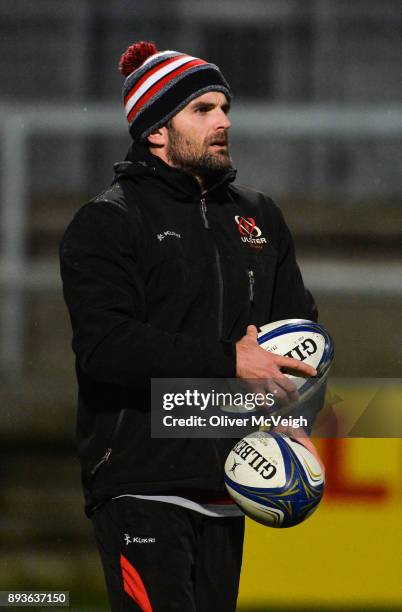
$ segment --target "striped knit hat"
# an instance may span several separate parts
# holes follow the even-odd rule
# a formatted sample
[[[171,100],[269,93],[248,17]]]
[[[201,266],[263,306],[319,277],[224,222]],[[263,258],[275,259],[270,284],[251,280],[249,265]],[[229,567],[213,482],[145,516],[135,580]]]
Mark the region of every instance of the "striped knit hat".
[[[147,42],[139,42],[130,46],[122,56],[119,65],[120,72],[126,77],[123,88],[123,99],[131,136],[136,141],[142,141],[157,128],[162,126],[189,103],[193,99],[209,91],[219,91],[224,93],[230,102],[231,96],[230,87],[217,66],[186,54],[170,50],[158,52],[154,44]]]

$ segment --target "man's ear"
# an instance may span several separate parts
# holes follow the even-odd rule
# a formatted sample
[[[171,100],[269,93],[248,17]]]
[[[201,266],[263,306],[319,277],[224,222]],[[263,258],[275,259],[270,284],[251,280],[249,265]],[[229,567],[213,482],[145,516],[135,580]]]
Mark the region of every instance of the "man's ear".
[[[167,145],[168,141],[168,131],[166,127],[162,126],[154,131],[147,137],[150,147],[157,147],[159,148]]]

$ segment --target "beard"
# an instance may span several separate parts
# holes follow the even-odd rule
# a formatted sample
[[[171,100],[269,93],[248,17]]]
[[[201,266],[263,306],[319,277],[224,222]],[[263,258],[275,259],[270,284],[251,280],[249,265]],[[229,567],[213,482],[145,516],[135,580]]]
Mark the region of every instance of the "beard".
[[[214,138],[210,137],[208,141],[200,143],[184,135],[171,124],[168,128],[169,132],[169,140],[166,151],[167,157],[171,165],[189,174],[210,180],[228,170],[232,167],[232,162],[228,148],[223,148],[213,152],[209,150],[209,146],[216,141],[227,142],[227,135],[223,134]]]

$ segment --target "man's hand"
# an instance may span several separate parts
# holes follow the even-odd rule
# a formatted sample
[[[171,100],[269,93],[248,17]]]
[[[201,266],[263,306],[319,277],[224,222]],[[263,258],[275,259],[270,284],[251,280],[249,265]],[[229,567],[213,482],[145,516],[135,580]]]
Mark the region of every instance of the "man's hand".
[[[314,445],[309,438],[305,430],[301,427],[297,428],[297,429],[290,426],[285,427],[285,426],[280,425],[271,430],[277,433],[281,433],[289,437],[294,439],[307,448],[313,455],[317,460],[321,468],[324,475],[325,475],[325,466]]]
[[[236,374],[239,378],[267,380],[267,385],[270,391],[273,392],[280,402],[285,403],[299,399],[296,387],[285,375],[282,371],[283,367],[297,375],[302,376],[315,376],[317,373],[314,368],[298,360],[291,358],[282,356],[266,351],[259,346],[257,340],[257,328],[253,325],[248,325],[246,334],[236,344]]]

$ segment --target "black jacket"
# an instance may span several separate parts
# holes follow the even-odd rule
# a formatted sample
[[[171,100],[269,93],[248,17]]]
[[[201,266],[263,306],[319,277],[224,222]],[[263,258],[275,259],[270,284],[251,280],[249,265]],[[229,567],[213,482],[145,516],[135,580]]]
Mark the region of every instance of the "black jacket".
[[[196,180],[180,171],[171,168],[142,148],[133,146],[125,161],[115,165],[115,178],[112,186],[80,209],[65,232],[60,248],[61,268],[65,298],[71,317],[79,392],[77,430],[87,512],[108,497],[124,493],[172,493],[184,490],[223,492],[223,461],[234,442],[230,440],[163,440],[150,438],[149,386],[151,377],[235,377],[235,342],[244,335],[248,324],[261,325],[271,321],[293,317],[316,318],[315,305],[305,289],[296,263],[292,238],[279,210],[270,199],[258,192],[234,185],[235,171],[229,171],[202,196]]]

